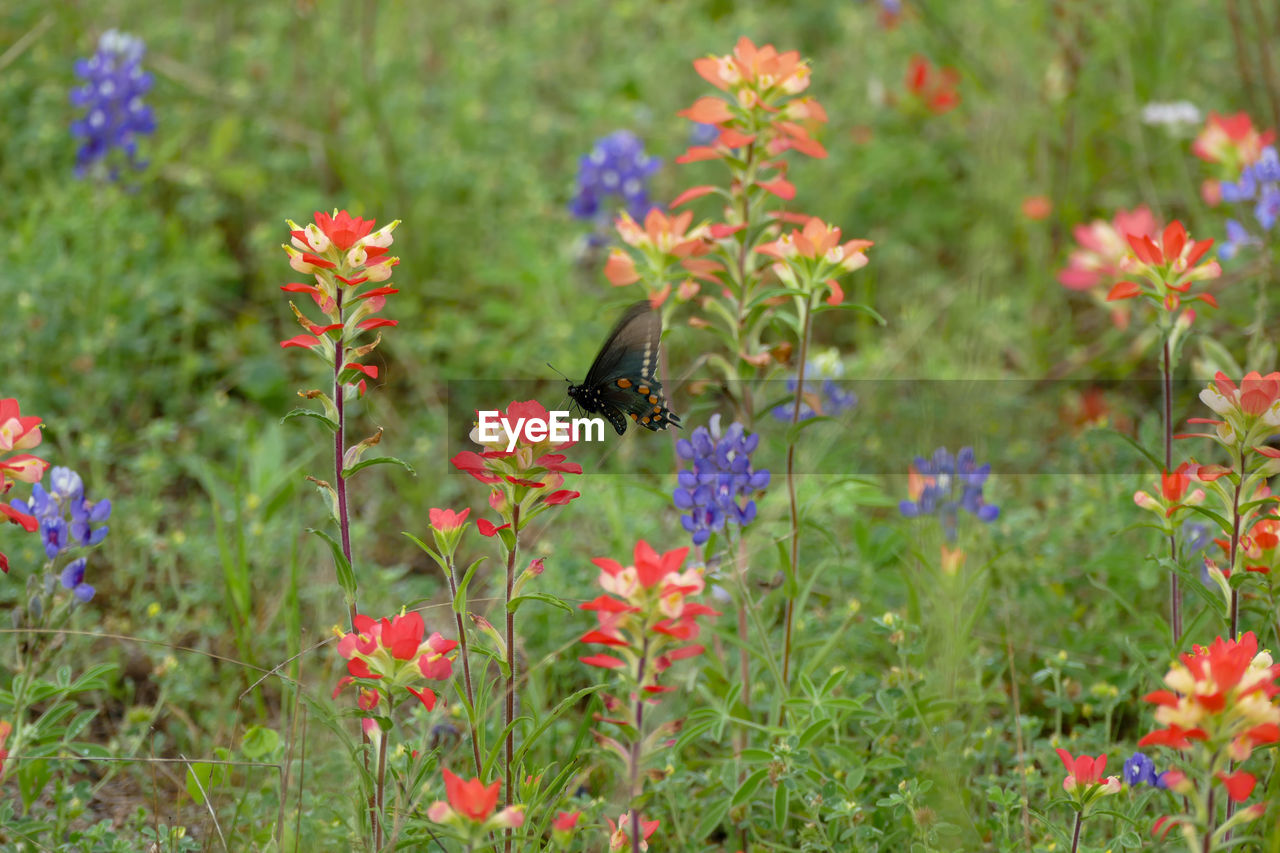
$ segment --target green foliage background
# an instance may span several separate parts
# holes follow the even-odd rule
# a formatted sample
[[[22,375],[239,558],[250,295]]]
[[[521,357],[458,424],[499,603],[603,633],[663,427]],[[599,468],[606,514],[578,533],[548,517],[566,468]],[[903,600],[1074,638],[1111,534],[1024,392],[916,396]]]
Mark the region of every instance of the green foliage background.
[[[1209,236],[1222,228],[1197,197],[1201,166],[1188,155],[1188,137],[1140,123],[1144,103],[1188,99],[1206,111],[1263,110],[1240,84],[1228,22],[1196,2],[915,2],[898,28],[882,29],[873,4],[760,2],[324,2],[14,2],[0,13],[0,352],[8,395],[47,422],[44,457],[83,472],[91,495],[113,498],[112,536],[91,563],[96,629],[139,640],[89,642],[83,653],[119,662],[127,673],[101,702],[111,743],[143,753],[201,755],[239,744],[247,724],[279,722],[281,690],[230,660],[270,668],[324,639],[343,612],[328,556],[300,531],[323,516],[301,476],[326,470],[319,433],[278,419],[295,405],[294,391],[321,383],[315,364],[276,342],[295,333],[281,285],[296,278],[281,252],[286,220],[337,207],[381,220],[402,219],[394,250],[401,257],[377,386],[355,413],[355,423],[386,428],[383,448],[417,467],[418,477],[374,468],[358,482],[355,537],[365,610],[378,613],[439,594],[440,577],[399,532],[425,533],[428,506],[483,506],[475,485],[448,472],[447,382],[472,379],[549,380],[544,361],[581,373],[611,312],[635,294],[611,289],[582,247],[585,226],[566,215],[578,160],[602,134],[630,128],[666,163],[653,188],[662,200],[697,182],[703,166],[674,166],[689,130],[674,114],[704,91],[691,59],[728,50],[741,34],[812,58],[812,90],[832,118],[822,138],[831,156],[792,168],[801,208],[877,243],[851,294],[888,318],[819,322],[819,343],[842,351],[848,376],[860,379],[1152,378],[1154,361],[1094,307],[1056,284],[1073,224],[1143,202]],[[1093,752],[1137,738],[1150,722],[1137,698],[1155,685],[1167,664],[1162,570],[1146,559],[1151,537],[1128,531],[1134,476],[1102,476],[1115,457],[1060,429],[1054,385],[1029,392],[1018,453],[1043,453],[1084,476],[997,478],[989,489],[1005,511],[991,535],[986,592],[965,642],[939,658],[937,635],[908,660],[872,616],[922,605],[910,595],[916,534],[896,522],[902,482],[811,477],[803,487],[810,526],[806,562],[822,573],[801,623],[802,649],[817,650],[837,627],[843,641],[813,675],[818,682],[839,662],[892,721],[870,741],[882,757],[866,809],[904,780],[967,778],[967,785],[922,795],[960,834],[930,845],[970,850],[995,822],[990,786],[1043,800],[1060,782],[1046,740],[1055,722]],[[72,65],[112,26],[144,38],[159,129],[144,146],[149,168],[114,187],[73,178]],[[586,598],[591,555],[624,555],[638,535],[670,547],[685,543],[663,477],[588,476],[563,532],[552,530],[534,549],[551,557],[541,583],[568,598]],[[1267,277],[1242,280],[1206,331],[1247,367],[1274,367],[1266,322],[1231,332],[1268,313]],[[527,697],[544,707],[587,681],[560,616],[532,611],[522,630],[547,676]],[[962,106],[943,116],[909,116],[894,107],[913,53],[960,70]],[[916,678],[925,685],[948,676],[968,684],[939,736],[893,704]],[[341,757],[320,758],[305,805],[310,843],[345,837],[327,803]],[[830,432],[808,446],[807,470],[853,471],[859,447]],[[287,665],[321,699],[336,676],[332,653],[320,648]],[[671,467],[667,441],[628,434],[619,458],[653,472]],[[759,524],[783,531],[780,428],[760,453],[776,477]],[[1116,403],[1148,439],[1158,427],[1151,394],[1137,390]],[[918,811],[876,820],[890,839],[922,839]],[[241,809],[267,808],[269,779],[237,778]],[[3,544],[16,566],[36,558],[37,543],[6,530]],[[1013,776],[1016,729],[1045,770]],[[1053,199],[1051,218],[1033,223],[1019,209],[1034,194]],[[679,327],[671,347],[691,360],[707,342]],[[663,783],[673,804],[686,784],[715,785],[694,770]],[[767,537],[756,558],[762,583],[776,571]],[[17,572],[0,584],[0,601],[18,602]],[[860,407],[855,420],[872,434],[879,413]],[[1116,688],[1114,702],[1089,699],[1097,683]],[[1069,657],[1066,681],[1052,677],[1060,649]],[[901,468],[931,446],[900,447]],[[1190,374],[1218,363],[1196,352]],[[926,413],[945,434],[947,412]],[[1211,639],[1215,616],[1197,623]]]

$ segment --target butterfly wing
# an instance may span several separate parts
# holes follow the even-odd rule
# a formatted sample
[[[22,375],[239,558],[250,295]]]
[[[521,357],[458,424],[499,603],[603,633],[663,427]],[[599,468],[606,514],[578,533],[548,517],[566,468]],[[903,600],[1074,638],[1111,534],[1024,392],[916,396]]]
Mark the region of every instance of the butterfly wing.
[[[628,307],[613,328],[589,369],[583,385],[590,387],[599,387],[611,378],[628,375],[633,377],[652,378],[656,372],[659,342],[661,334],[661,317],[650,305],[647,300],[642,300]]]
[[[614,327],[590,368],[577,396],[581,404],[590,411],[598,411],[606,417],[619,435],[625,431],[626,417],[650,430],[665,429],[669,423],[680,427],[680,419],[667,408],[661,391],[662,385],[656,379],[661,328],[661,316],[645,299],[628,307]]]

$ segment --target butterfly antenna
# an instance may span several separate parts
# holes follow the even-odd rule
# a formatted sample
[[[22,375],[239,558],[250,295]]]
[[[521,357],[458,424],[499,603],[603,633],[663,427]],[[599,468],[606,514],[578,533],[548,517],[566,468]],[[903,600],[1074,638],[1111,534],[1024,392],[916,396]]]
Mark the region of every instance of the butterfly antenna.
[[[572,380],[571,380],[561,372],[548,362],[547,361],[547,366],[562,377],[568,383],[572,384]]]

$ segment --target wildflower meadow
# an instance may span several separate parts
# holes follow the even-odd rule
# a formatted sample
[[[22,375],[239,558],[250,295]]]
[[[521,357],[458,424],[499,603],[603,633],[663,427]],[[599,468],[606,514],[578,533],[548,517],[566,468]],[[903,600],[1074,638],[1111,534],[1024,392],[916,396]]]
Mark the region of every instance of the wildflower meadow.
[[[1280,290],[1280,8],[1253,0],[1142,2],[531,2],[50,3],[15,0],[0,15],[0,356],[0,851],[711,851],[1280,852]]]

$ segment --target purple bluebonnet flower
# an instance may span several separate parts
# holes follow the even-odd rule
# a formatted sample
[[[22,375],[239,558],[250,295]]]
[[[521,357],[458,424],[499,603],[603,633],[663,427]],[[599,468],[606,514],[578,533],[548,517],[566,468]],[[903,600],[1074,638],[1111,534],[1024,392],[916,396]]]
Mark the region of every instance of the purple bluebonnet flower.
[[[718,139],[720,134],[720,130],[716,125],[708,123],[694,122],[690,130],[689,138],[691,146],[710,146],[715,144]]]
[[[1154,762],[1142,752],[1136,752],[1123,764],[1123,778],[1125,783],[1132,788],[1143,783],[1163,790],[1167,787],[1163,773],[1159,774],[1155,772]]]
[[[1253,212],[1254,218],[1263,231],[1271,231],[1280,217],[1280,156],[1274,146],[1266,146],[1258,160],[1244,169],[1236,182],[1222,182],[1220,186],[1223,201],[1230,203],[1254,202]],[[1229,220],[1227,224],[1227,241],[1218,252],[1223,259],[1232,258],[1244,245],[1261,245],[1261,240],[1251,235],[1243,225],[1235,220]]]
[[[569,206],[570,213],[578,219],[591,220],[606,228],[621,206],[636,220],[641,222],[652,206],[649,196],[648,183],[650,176],[660,168],[662,160],[645,154],[643,142],[633,132],[621,130],[599,139],[590,154],[581,158],[577,178],[577,191]]]
[[[1228,219],[1226,223],[1226,239],[1218,251],[1219,257],[1225,261],[1236,255],[1243,248],[1247,246],[1262,246],[1262,241],[1249,233],[1241,223],[1234,219]]]
[[[998,506],[986,502],[983,496],[983,489],[990,471],[990,464],[976,465],[973,448],[965,446],[954,456],[944,447],[937,449],[929,459],[916,457],[913,467],[912,499],[900,501],[900,510],[905,517],[937,515],[948,541],[955,541],[957,534],[957,522],[959,511],[964,510],[986,524],[993,521],[1000,515]]]
[[[703,545],[713,532],[723,530],[727,524],[746,526],[756,518],[756,504],[748,496],[769,486],[770,472],[766,469],[752,470],[750,456],[759,444],[759,434],[747,435],[743,426],[735,422],[722,432],[719,415],[713,415],[708,426],[696,428],[689,438],[677,441],[677,453],[681,458],[692,462],[692,467],[680,471],[673,499],[677,508],[688,512],[682,519],[682,524],[692,535],[694,545]]]
[[[79,601],[86,603],[92,599],[95,593],[95,588],[84,582],[86,559],[81,557],[68,564],[63,570],[60,577],[61,583],[64,588],[71,590],[73,594]]]
[[[153,76],[140,69],[145,47],[141,39],[111,29],[100,37],[97,51],[89,58],[76,61],[74,71],[83,82],[70,92],[70,103],[85,110],[84,115],[73,121],[70,127],[72,134],[85,140],[77,152],[75,175],[84,176],[96,163],[105,162],[112,149],[119,149],[132,167],[141,168],[146,164],[138,158],[138,137],[155,131],[154,113],[141,99],[153,86]],[[113,181],[119,175],[114,165],[107,174]]]
[[[33,484],[29,501],[15,500],[10,503],[13,508],[37,518],[48,559],[52,560],[72,546],[91,547],[101,543],[108,533],[108,527],[103,524],[110,517],[112,505],[109,500],[92,501],[85,498],[82,478],[69,468],[58,466],[51,468],[48,491],[39,483]]]
[[[803,392],[804,398],[817,397],[823,416],[833,416],[856,406],[859,399],[853,391],[845,389],[838,380],[843,376],[843,366],[836,355],[825,354],[810,361],[804,371],[805,384]],[[790,421],[794,410],[794,402],[787,402],[774,407],[770,412],[777,420]],[[811,419],[817,414],[807,398],[801,402],[799,420]],[[798,382],[797,377],[790,377],[786,382],[787,392],[796,393]]]
[[[1207,548],[1212,541],[1212,531],[1207,523],[1187,520],[1183,523],[1179,532],[1185,555],[1191,556]]]

